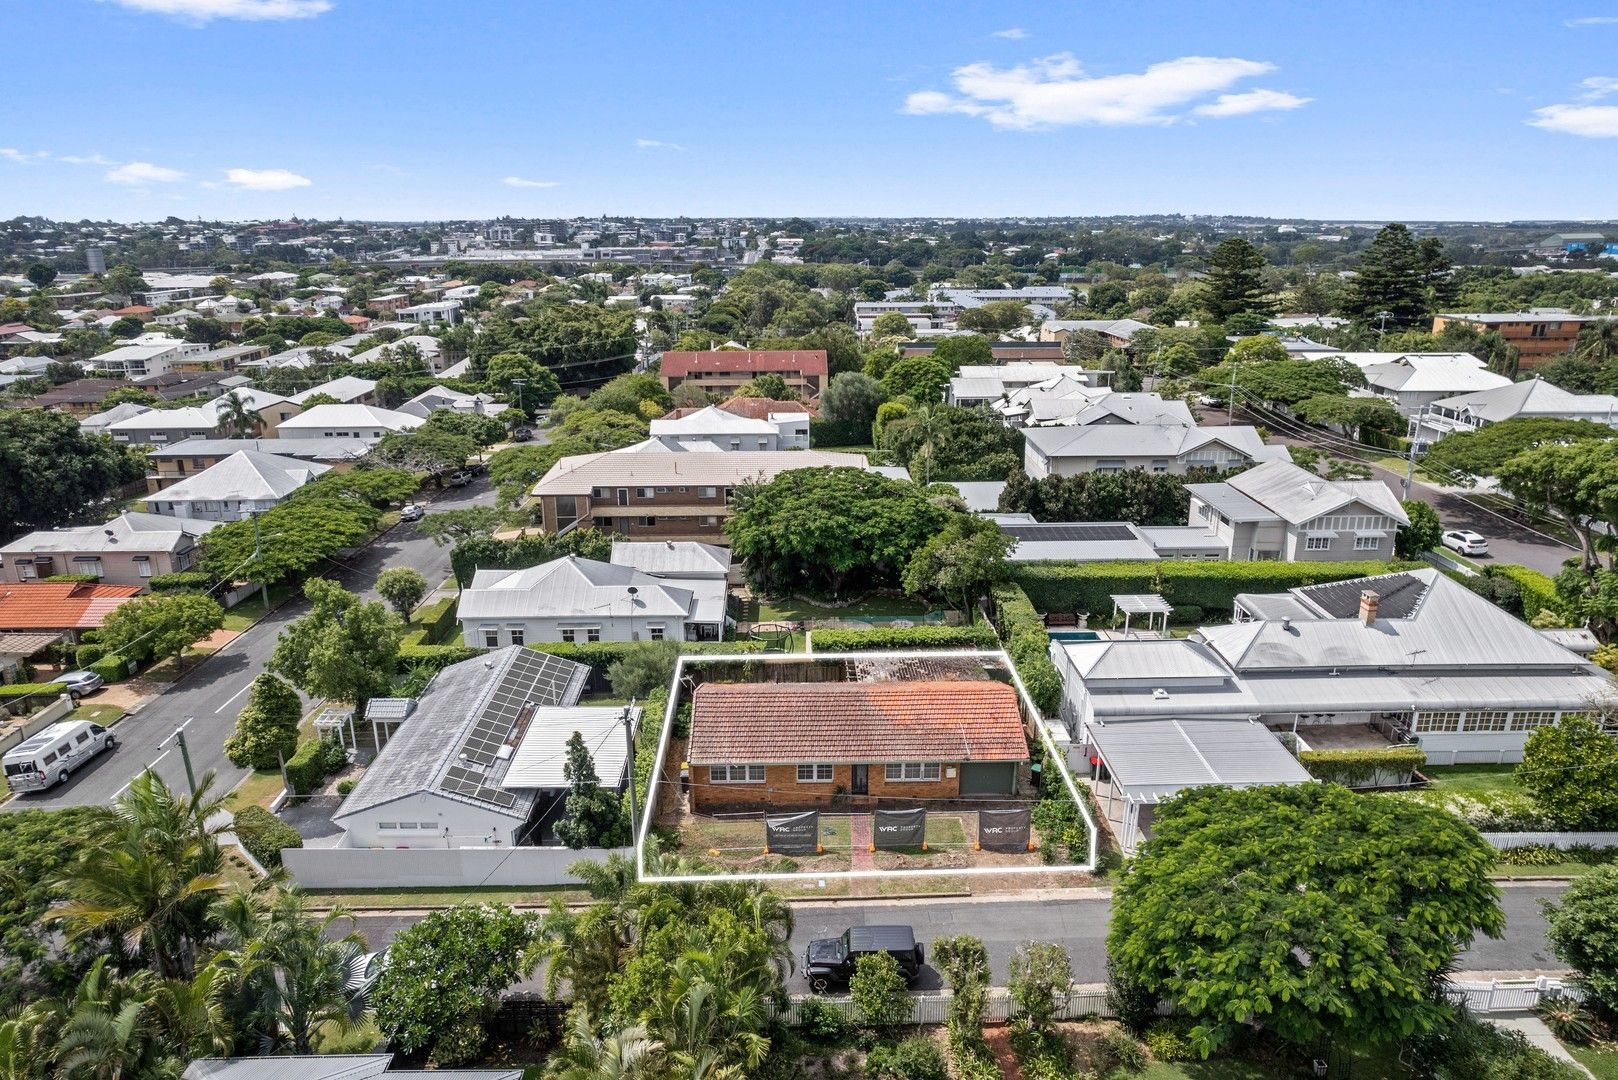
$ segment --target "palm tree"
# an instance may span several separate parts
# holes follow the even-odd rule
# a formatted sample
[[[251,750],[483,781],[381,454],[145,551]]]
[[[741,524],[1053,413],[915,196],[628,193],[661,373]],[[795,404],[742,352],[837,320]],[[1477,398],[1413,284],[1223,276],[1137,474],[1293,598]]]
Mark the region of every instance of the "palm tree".
[[[239,438],[249,438],[262,422],[262,417],[237,392],[233,391],[217,400],[217,414],[220,424],[233,436]]]
[[[648,1080],[657,1074],[656,1066],[660,1053],[660,1046],[648,1037],[645,1025],[633,1025],[605,1038],[595,1035],[589,1013],[578,1009],[566,1042],[547,1069],[547,1076],[554,1080]]]
[[[65,924],[69,941],[108,932],[116,934],[130,953],[147,957],[160,977],[190,979],[198,945],[210,937],[216,925],[211,906],[226,887],[218,835],[228,827],[229,817],[220,814],[223,798],[210,795],[214,775],[206,775],[194,796],[177,795],[150,769],[137,777],[113,805],[118,829],[88,851],[57,884],[68,899],[49,911],[47,918]]]
[[[924,458],[924,485],[930,484],[930,474],[938,443],[947,428],[944,412],[930,403],[919,407],[911,413],[909,418],[920,441],[915,454]]]
[[[44,1080],[53,1057],[51,1046],[52,1033],[59,1023],[58,1017],[47,1003],[35,1003],[0,1023],[0,1080]]]
[[[629,931],[623,912],[609,904],[597,904],[577,913],[567,910],[558,899],[542,919],[532,961],[544,964],[547,993],[554,997],[564,982],[570,988],[573,998],[589,1012],[600,1014],[608,1007],[609,979],[623,971],[629,948]]]
[[[755,1071],[770,1052],[770,1040],[762,1033],[769,1023],[769,1013],[764,995],[744,978],[732,981],[731,976],[744,974],[730,968],[728,955],[711,952],[690,952],[676,962],[669,994],[658,1004],[654,1027],[677,1064],[690,1068],[705,1058]]]
[[[233,1026],[227,1000],[231,991],[233,974],[225,963],[211,962],[198,971],[191,980],[165,980],[152,989],[148,1010],[163,1033],[165,1045],[184,1052],[187,1058],[229,1054],[233,1046]]]
[[[1575,357],[1597,367],[1618,359],[1618,321],[1603,319],[1586,324],[1581,328],[1575,347]]]
[[[85,977],[59,1011],[64,1020],[56,1051],[56,1076],[62,1080],[118,1080],[143,1077],[156,1071],[157,1041],[151,1037],[151,972],[143,971],[123,980],[108,970],[108,957],[99,957]]]

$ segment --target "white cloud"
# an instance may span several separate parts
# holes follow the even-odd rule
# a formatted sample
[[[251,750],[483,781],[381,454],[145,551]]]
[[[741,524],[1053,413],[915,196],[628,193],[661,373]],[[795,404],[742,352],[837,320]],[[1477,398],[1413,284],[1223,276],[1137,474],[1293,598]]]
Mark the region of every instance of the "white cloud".
[[[1231,94],[1221,94],[1214,102],[1198,106],[1191,111],[1194,115],[1213,118],[1237,116],[1272,110],[1289,110],[1298,108],[1312,101],[1312,98],[1300,97],[1289,93],[1266,89],[1255,89],[1247,92]]]
[[[544,181],[528,179],[513,175],[504,177],[501,182],[507,186],[519,188],[553,188],[559,186],[559,181]]]
[[[71,165],[88,165],[104,167],[112,167],[117,165],[118,163],[97,153],[93,153],[85,156],[71,155],[63,155],[58,160]]]
[[[1555,104],[1534,110],[1534,118],[1526,121],[1530,126],[1588,138],[1618,138],[1618,105],[1585,105]]]
[[[634,145],[639,149],[663,149],[682,152],[687,149],[684,145],[660,140],[644,138],[637,138]]]
[[[312,180],[285,169],[257,169],[233,168],[226,171],[226,178],[229,183],[246,189],[264,191],[278,191],[311,186]]]
[[[935,91],[916,92],[907,97],[903,111],[915,115],[954,113],[986,118],[995,127],[1024,130],[1071,124],[1129,125],[1166,125],[1182,118],[1181,108],[1243,80],[1274,72],[1274,64],[1246,59],[1187,56],[1149,66],[1144,72],[1090,77],[1070,53],[1060,53],[1002,70],[984,62],[957,68],[951,76],[956,95]],[[1274,91],[1251,91],[1245,94],[1224,95],[1236,100],[1230,105],[1208,104],[1205,116],[1229,116],[1271,108],[1294,108],[1308,100]],[[1262,101],[1250,98],[1256,92],[1266,95]]]
[[[1593,101],[1618,91],[1618,78],[1602,76],[1596,76],[1584,79],[1581,84],[1586,92],[1580,96],[1585,100]]]
[[[105,176],[106,181],[128,185],[141,185],[153,183],[168,183],[182,181],[186,174],[177,170],[137,161],[122,165],[109,171]]]
[[[49,152],[43,151],[27,152],[8,147],[0,147],[0,158],[19,164],[31,164],[50,156]]]
[[[123,7],[140,12],[165,15],[200,24],[219,18],[249,21],[270,21],[313,18],[332,9],[333,0],[109,0]]]
[[[1618,24],[1618,16],[1592,16],[1565,20],[1564,25],[1568,27],[1574,27]]]
[[[1013,27],[993,32],[991,36],[997,38],[1011,40],[1022,40],[1028,37],[1028,31],[1020,27]]]

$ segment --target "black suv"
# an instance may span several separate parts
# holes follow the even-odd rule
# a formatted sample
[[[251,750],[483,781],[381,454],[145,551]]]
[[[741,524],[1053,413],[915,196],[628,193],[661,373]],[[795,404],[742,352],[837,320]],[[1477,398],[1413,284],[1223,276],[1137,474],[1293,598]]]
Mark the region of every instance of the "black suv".
[[[925,962],[924,947],[916,942],[912,927],[900,925],[852,927],[838,938],[812,940],[805,951],[805,975],[813,992],[823,993],[835,986],[847,986],[860,956],[885,952],[894,957],[907,983],[914,984]]]

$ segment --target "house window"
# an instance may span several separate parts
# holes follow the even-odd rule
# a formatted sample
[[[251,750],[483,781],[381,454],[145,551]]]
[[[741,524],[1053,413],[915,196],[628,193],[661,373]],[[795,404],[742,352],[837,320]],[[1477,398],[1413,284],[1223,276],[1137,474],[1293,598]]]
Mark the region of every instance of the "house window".
[[[665,637],[665,627],[660,625],[653,625],[647,627],[648,639],[654,641],[662,641]]]
[[[733,438],[729,440],[729,449],[734,451],[741,449],[741,440],[738,438]]]
[[[499,647],[499,631],[496,629],[483,629],[484,646],[488,648],[495,648]]]
[[[833,765],[828,763],[816,763],[812,764],[799,764],[796,768],[798,783],[828,783],[833,781]]]
[[[644,499],[652,499],[655,494],[655,489],[650,487],[638,487],[636,491],[637,498]]]
[[[19,561],[17,564],[18,575],[21,580],[36,580],[39,576],[36,568],[32,561],[25,559]]]
[[[707,515],[702,517],[701,522],[703,526],[718,526],[720,522],[720,517],[712,515]]]
[[[1312,536],[1306,537],[1305,550],[1310,551],[1321,551],[1330,550],[1332,542],[1334,538],[1330,536]]]
[[[90,574],[99,577],[103,575],[103,567],[101,561],[97,558],[75,557],[73,569],[75,573]]]
[[[1374,551],[1380,548],[1382,538],[1377,536],[1356,536],[1353,547],[1355,551]]]
[[[150,559],[146,557],[138,556],[134,559],[138,574],[142,578],[148,578],[153,576],[152,563]]]
[[[656,527],[658,519],[654,516],[644,516],[637,519],[640,526],[645,527]]]
[[[378,829],[384,831],[393,831],[398,829],[398,823],[394,822],[378,822]]]
[[[611,496],[611,489],[603,487],[592,488],[592,497],[599,499],[609,499]]]
[[[1151,461],[1151,472],[1155,474],[1166,474],[1169,470],[1168,461],[1159,459]]]
[[[515,646],[519,646],[525,644],[525,629],[520,627],[509,627],[510,643]]]
[[[1418,733],[1454,733],[1460,730],[1462,713],[1458,711],[1439,711],[1419,714],[1414,721],[1414,731]]]
[[[941,775],[941,767],[939,763],[904,762],[906,763],[889,763],[885,765],[885,779],[889,782],[914,782],[939,780]]]
[[[1467,731],[1490,732],[1503,732],[1507,730],[1509,713],[1505,711],[1489,710],[1483,710],[1468,713],[1466,718],[1465,727]]]
[[[698,498],[711,499],[717,497],[717,488],[709,486],[698,487]]]
[[[1123,471],[1125,467],[1125,461],[1122,459],[1098,459],[1095,470],[1098,473],[1115,473]]]
[[[729,766],[709,766],[709,782],[715,784],[761,784],[765,782],[765,765],[731,765]]]
[[[1517,731],[1533,730],[1542,727],[1548,726],[1555,722],[1556,712],[1547,710],[1525,710],[1513,713],[1510,730]]]
[[[586,641],[592,643],[601,641],[601,631],[600,627],[590,627],[585,629]]]

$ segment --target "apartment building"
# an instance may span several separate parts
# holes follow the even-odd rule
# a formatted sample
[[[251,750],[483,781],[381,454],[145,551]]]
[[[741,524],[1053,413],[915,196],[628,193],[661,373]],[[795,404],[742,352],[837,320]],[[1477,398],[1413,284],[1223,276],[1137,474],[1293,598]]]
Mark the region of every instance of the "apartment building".
[[[669,391],[688,381],[712,393],[731,395],[761,375],[777,374],[803,398],[815,398],[824,388],[830,375],[826,350],[715,350],[698,352],[671,351],[663,353],[660,371],[661,381]]]
[[[1569,352],[1573,349],[1583,325],[1588,322],[1597,321],[1600,317],[1576,315],[1564,309],[1538,308],[1523,312],[1505,313],[1442,313],[1434,316],[1432,330],[1436,335],[1449,325],[1469,326],[1483,333],[1498,332],[1506,343],[1516,347],[1520,355],[1520,368],[1527,370],[1542,364],[1549,358]]]

